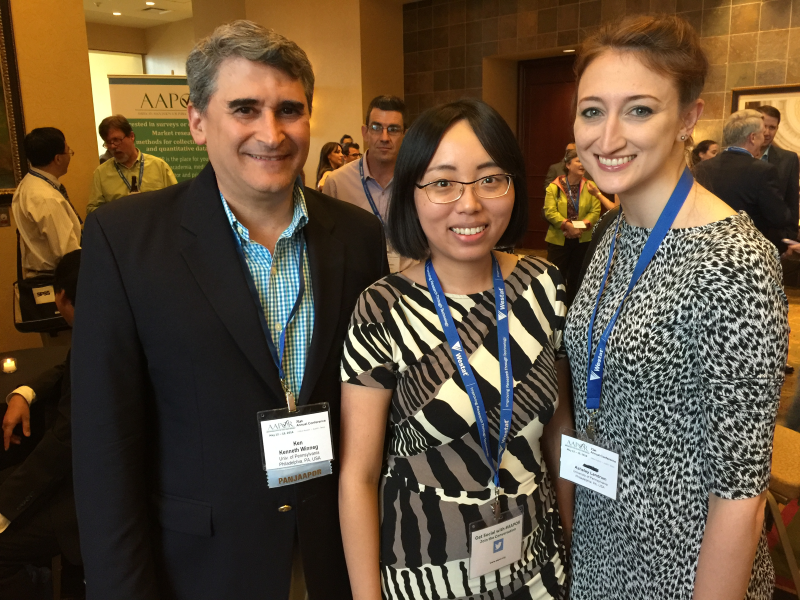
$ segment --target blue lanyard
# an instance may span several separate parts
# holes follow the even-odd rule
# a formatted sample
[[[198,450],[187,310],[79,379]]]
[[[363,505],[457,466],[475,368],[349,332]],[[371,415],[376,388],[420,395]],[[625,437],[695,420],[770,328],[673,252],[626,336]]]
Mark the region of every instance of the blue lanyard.
[[[564,176],[564,184],[566,191],[568,197],[571,202],[577,215],[579,212],[579,196],[577,199],[573,197],[572,190],[568,180],[566,176]]]
[[[744,154],[753,158],[753,157],[752,153],[745,149],[737,146],[730,146],[725,149],[726,152],[731,152],[735,153]]]
[[[650,234],[636,264],[626,291],[610,321],[600,337],[595,353],[592,355],[593,330],[600,302],[610,270],[622,213],[618,217],[610,247],[608,260],[590,319],[588,333],[588,369],[586,407],[589,411],[599,409],[607,346],[612,331],[626,299],[655,255],[658,249],[668,233],[676,217],[683,205],[693,185],[694,181],[690,170],[686,168]]]
[[[383,218],[377,208],[370,191],[369,191],[363,168],[364,157],[362,156],[359,162],[359,166],[360,176],[363,188],[368,201],[374,214],[380,221],[383,226],[384,224]]]
[[[144,154],[140,152],[139,158],[140,164],[139,175],[139,179],[138,186],[140,192],[142,189],[142,185],[144,162]],[[118,163],[114,160],[114,165],[120,178],[121,178],[130,192],[132,188],[132,185],[126,178],[119,167]]]
[[[303,256],[305,248],[305,242],[301,233],[301,240],[298,248],[297,259],[299,278],[299,288],[297,297],[285,324],[279,335],[279,346],[276,350],[253,277],[245,258],[240,237],[231,226],[236,243],[237,252],[244,271],[250,292],[259,308],[258,312],[261,325],[271,355],[278,370],[282,386],[286,395],[290,410],[294,412],[294,396],[289,390],[283,365],[286,334],[289,325],[300,307],[304,293],[305,283],[303,269]],[[273,261],[277,259],[273,256]]]
[[[425,270],[429,290],[452,355],[472,405],[482,448],[493,474],[495,489],[499,489],[499,472],[502,456],[506,446],[513,412],[513,376],[510,353],[510,338],[505,284],[499,264],[492,254],[494,291],[495,296],[499,359],[501,378],[501,396],[500,429],[498,437],[497,463],[495,467],[489,445],[489,430],[485,407],[478,384],[467,358],[443,291],[430,259],[426,261]]]

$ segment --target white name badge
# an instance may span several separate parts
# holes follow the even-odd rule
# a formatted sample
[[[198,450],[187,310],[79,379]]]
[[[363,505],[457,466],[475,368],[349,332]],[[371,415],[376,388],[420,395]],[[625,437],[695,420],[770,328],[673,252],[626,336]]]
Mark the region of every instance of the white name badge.
[[[331,461],[333,457],[329,407],[327,403],[299,406],[295,412],[290,412],[287,408],[258,412],[258,418],[262,444],[262,464],[267,473],[268,487],[280,487],[331,474]]]
[[[616,500],[618,491],[619,454],[590,441],[580,438],[577,434],[562,432],[560,450],[561,450],[559,474],[562,478]]]
[[[498,523],[485,527],[480,527],[484,523],[474,523],[470,525],[470,555],[469,578],[474,579],[520,560],[522,555],[522,545],[523,515],[520,507],[515,507],[511,511],[504,513]]]
[[[572,226],[576,229],[586,229],[587,226],[586,226],[585,222],[581,221],[571,221]]]

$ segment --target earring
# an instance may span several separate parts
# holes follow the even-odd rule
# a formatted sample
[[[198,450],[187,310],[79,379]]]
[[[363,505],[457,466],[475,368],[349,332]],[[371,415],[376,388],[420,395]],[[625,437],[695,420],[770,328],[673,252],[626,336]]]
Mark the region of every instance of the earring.
[[[686,137],[686,135],[682,135],[680,138],[681,141],[685,141]]]

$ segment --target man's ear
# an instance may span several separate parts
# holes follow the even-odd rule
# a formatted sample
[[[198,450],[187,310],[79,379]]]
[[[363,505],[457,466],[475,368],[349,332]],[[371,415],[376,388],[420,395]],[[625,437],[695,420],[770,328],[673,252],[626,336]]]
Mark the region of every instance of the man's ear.
[[[201,145],[206,145],[206,135],[204,129],[204,115],[190,101],[187,107],[187,113],[190,131],[191,134],[196,144]]]

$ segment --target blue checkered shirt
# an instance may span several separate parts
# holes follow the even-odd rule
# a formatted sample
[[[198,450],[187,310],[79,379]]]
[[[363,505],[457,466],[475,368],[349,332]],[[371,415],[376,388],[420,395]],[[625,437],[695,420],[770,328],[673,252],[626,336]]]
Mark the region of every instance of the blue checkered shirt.
[[[248,267],[253,279],[275,348],[279,350],[279,336],[294,305],[299,291],[300,280],[297,257],[300,246],[304,239],[302,229],[308,221],[308,212],[302,189],[296,185],[293,192],[294,210],[292,221],[276,242],[274,256],[262,245],[250,239],[249,232],[234,216],[221,194],[224,210],[240,244]],[[305,283],[305,289],[301,304],[287,330],[283,363],[288,386],[297,399],[302,384],[308,350],[313,332],[314,320],[313,294],[307,250],[303,254],[302,266]]]

